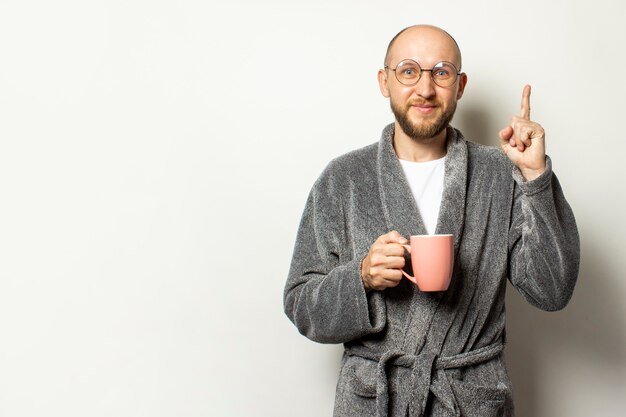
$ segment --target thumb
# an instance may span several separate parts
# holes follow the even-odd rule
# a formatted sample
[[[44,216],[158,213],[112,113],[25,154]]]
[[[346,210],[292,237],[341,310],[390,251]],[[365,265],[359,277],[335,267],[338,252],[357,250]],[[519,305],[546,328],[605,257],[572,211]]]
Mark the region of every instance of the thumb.
[[[394,230],[387,234],[388,239],[387,243],[398,243],[403,244],[407,243],[407,239],[406,239],[398,232]]]
[[[502,143],[508,143],[513,134],[513,129],[511,126],[507,126],[499,132],[499,136]]]

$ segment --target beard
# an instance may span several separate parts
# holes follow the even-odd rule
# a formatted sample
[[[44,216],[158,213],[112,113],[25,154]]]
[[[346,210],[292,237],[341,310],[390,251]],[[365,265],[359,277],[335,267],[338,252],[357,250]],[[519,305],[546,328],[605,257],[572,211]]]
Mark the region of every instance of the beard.
[[[397,122],[405,134],[414,140],[420,141],[433,138],[447,128],[453,118],[456,108],[456,102],[452,102],[448,108],[434,120],[430,122],[424,122],[420,125],[414,123],[409,119],[408,112],[411,106],[407,106],[405,110],[400,106],[395,104],[393,100],[390,100],[391,108]]]

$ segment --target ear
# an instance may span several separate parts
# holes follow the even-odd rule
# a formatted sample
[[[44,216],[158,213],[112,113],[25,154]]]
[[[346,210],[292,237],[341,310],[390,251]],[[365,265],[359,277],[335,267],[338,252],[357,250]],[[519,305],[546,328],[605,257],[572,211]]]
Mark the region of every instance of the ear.
[[[457,93],[456,99],[459,100],[463,96],[464,90],[468,80],[466,73],[461,73],[459,76],[459,87]]]
[[[387,74],[385,70],[381,68],[378,72],[378,81],[380,90],[383,96],[389,98],[390,96],[389,92]]]

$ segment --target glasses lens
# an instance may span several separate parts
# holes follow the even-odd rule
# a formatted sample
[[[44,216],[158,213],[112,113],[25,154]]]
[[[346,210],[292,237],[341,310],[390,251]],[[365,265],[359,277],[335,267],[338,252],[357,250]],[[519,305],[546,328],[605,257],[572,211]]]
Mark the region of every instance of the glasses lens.
[[[416,84],[420,77],[421,70],[417,62],[410,60],[404,60],[397,65],[395,73],[397,78],[400,83],[407,85],[411,85]]]
[[[456,81],[457,75],[457,71],[455,67],[450,63],[446,62],[442,62],[437,64],[432,68],[431,73],[433,79],[436,84],[442,87],[447,87],[452,85]]]

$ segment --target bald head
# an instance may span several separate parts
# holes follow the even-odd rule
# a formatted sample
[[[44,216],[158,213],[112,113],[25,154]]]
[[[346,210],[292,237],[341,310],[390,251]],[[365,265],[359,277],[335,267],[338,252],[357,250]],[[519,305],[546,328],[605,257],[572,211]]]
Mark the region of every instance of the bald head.
[[[385,65],[393,66],[400,60],[408,58],[420,60],[428,58],[427,55],[443,55],[438,59],[452,62],[460,70],[462,65],[462,61],[460,49],[456,41],[449,33],[438,27],[429,25],[415,25],[406,28],[399,32],[389,43],[385,57]],[[419,52],[419,56],[415,55],[406,55],[412,52],[415,53]]]

